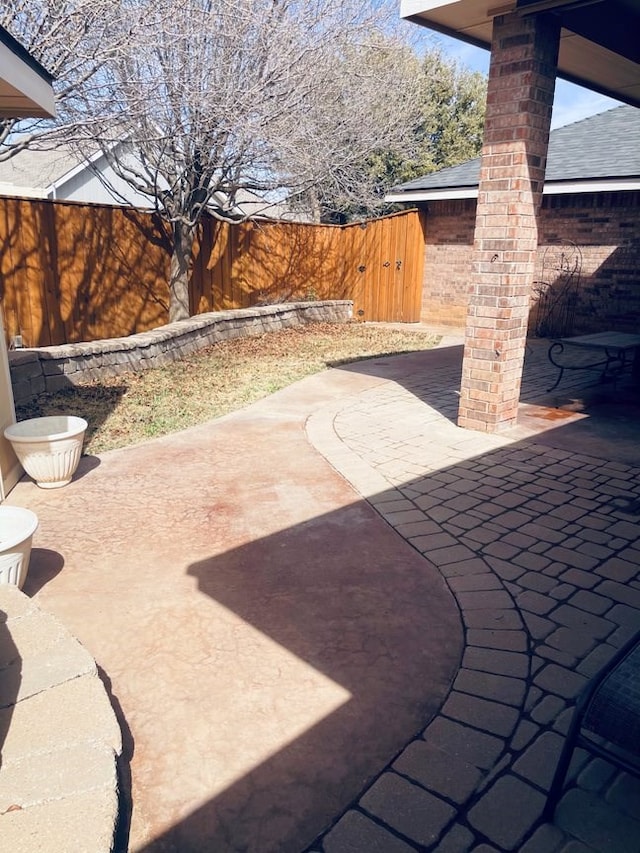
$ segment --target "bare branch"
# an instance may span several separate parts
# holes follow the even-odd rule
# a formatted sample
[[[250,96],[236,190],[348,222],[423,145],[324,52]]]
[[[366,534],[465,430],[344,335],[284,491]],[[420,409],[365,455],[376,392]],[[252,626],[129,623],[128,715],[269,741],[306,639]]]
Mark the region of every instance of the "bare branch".
[[[315,215],[319,204],[336,208],[375,203],[380,194],[372,161],[380,154],[401,160],[417,158],[418,133],[424,119],[420,62],[400,33],[395,1],[364,3],[355,0],[146,0],[15,0],[0,20],[57,77],[58,121],[22,124],[23,137],[16,139],[14,125],[0,126],[0,159],[27,145],[51,145],[61,139],[75,147],[81,160],[101,150],[116,176],[145,198],[170,225],[175,240],[171,278],[173,319],[188,306],[188,253],[203,210],[212,208],[220,218],[241,216],[234,203],[244,192],[264,198],[265,206],[286,199],[312,199],[311,210]]]

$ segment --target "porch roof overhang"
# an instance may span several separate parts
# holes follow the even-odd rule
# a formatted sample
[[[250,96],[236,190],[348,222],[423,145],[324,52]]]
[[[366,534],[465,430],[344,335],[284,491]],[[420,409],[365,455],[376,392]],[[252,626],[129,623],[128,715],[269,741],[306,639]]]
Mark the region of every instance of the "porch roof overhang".
[[[491,44],[493,17],[514,12],[523,16],[545,12],[560,17],[561,30],[558,71],[560,77],[634,106],[640,106],[640,0],[455,0],[401,0],[401,17],[471,44],[489,49]]]
[[[47,118],[55,116],[55,103],[52,85],[53,76],[31,56],[27,50],[0,26],[0,118],[14,118],[39,117]]]

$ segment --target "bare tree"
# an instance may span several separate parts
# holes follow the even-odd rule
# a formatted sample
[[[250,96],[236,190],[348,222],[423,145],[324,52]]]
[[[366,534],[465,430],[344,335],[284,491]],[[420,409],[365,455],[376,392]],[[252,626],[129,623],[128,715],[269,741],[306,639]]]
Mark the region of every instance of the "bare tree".
[[[58,119],[0,120],[0,160],[5,160],[35,143],[42,147],[53,147],[62,139],[69,140],[75,133],[79,106],[83,101],[82,95],[84,88],[98,75],[106,60],[114,55],[122,45],[122,38],[129,35],[120,25],[122,6],[120,0],[13,0],[0,4],[0,25],[13,35],[54,77],[54,91]]]
[[[126,0],[127,16],[113,37],[120,45],[112,58],[84,84],[81,97],[73,101],[79,131],[84,135],[86,153],[102,148],[116,174],[151,202],[170,228],[173,246],[170,270],[170,321],[188,317],[190,264],[199,221],[207,208],[222,218],[235,216],[238,194],[247,190],[270,202],[307,194],[313,188],[328,183],[350,195],[356,194],[361,177],[358,164],[383,141],[389,150],[408,149],[417,106],[415,62],[384,16],[385,9],[397,15],[395,4],[364,4],[351,0],[180,0]]]

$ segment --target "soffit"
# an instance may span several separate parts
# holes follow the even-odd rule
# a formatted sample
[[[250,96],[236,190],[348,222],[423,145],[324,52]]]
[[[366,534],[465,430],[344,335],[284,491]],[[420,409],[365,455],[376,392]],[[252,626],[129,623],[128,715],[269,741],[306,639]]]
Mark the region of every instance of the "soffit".
[[[0,28],[0,118],[47,117],[55,116],[55,107],[51,75],[14,39],[4,29]]]
[[[561,27],[558,73],[561,77],[629,104],[640,107],[640,0],[458,0],[454,3],[443,0],[401,0],[401,16],[435,30],[481,47],[491,48],[492,22],[496,15],[516,12],[523,15],[545,13],[560,17]]]

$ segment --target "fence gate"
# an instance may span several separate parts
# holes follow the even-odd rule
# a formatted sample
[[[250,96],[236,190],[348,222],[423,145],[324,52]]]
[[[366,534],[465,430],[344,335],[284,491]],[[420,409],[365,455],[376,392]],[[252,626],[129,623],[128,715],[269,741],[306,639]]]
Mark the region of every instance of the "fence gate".
[[[382,219],[367,221],[347,227],[345,246],[346,277],[350,284],[349,291],[354,302],[354,316],[367,321],[392,322],[416,322],[420,320],[425,237],[423,216],[417,211],[411,211]]]

